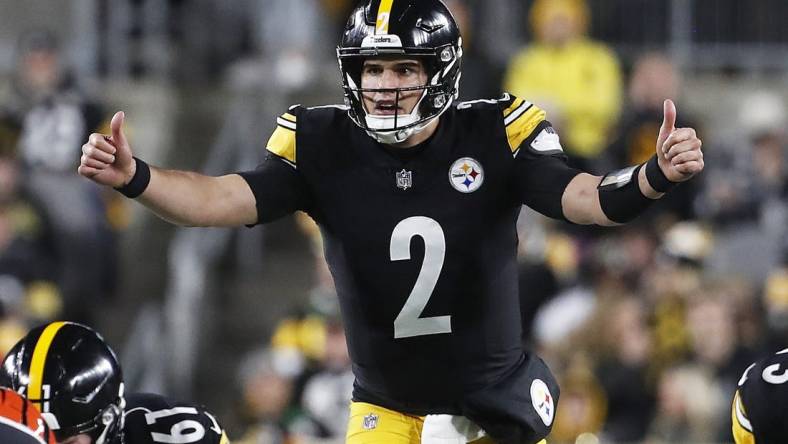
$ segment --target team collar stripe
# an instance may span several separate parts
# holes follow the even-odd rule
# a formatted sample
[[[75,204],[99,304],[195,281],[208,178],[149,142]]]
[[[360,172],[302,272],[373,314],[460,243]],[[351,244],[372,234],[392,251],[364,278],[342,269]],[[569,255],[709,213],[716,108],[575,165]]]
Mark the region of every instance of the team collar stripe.
[[[290,122],[295,123],[297,122],[297,117],[289,113],[286,113],[282,115],[281,118]]]
[[[297,127],[295,123],[290,121],[283,118],[277,118],[277,123],[278,125],[287,129],[295,131]]]
[[[390,15],[392,10],[393,0],[381,0],[377,15],[376,26],[375,34],[388,34],[389,32]]]
[[[522,114],[529,110],[533,106],[529,101],[524,101],[521,105],[505,118],[504,122],[506,127],[507,126],[519,118]]]
[[[56,322],[49,325],[44,329],[35,346],[29,371],[29,383],[27,396],[30,400],[37,401],[42,400],[42,389],[44,372],[47,354],[57,333],[67,322]]]

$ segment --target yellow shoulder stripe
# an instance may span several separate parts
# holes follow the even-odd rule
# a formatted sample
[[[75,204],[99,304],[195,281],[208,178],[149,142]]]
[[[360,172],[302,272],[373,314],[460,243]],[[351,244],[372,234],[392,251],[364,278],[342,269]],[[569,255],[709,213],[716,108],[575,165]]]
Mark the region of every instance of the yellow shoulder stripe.
[[[503,114],[505,118],[509,116],[514,110],[518,108],[525,102],[524,100],[520,98],[516,98],[510,106],[503,111]]]
[[[295,165],[296,163],[296,138],[297,118],[292,114],[286,113],[277,119],[277,126],[270,138],[266,146],[267,150],[288,161]]]
[[[739,392],[737,390],[735,394],[731,409],[732,425],[732,431],[734,438],[736,444],[755,444],[754,436],[751,431],[751,426],[749,420],[747,419],[744,407],[741,403]]]
[[[511,151],[515,152],[523,141],[530,136],[538,124],[545,120],[545,111],[534,105],[526,101],[522,101],[518,106],[514,106],[522,99],[517,99],[511,107],[504,111],[504,122],[506,126],[506,131],[507,137]]]
[[[57,333],[67,322],[55,322],[48,325],[42,332],[35,346],[29,371],[29,381],[27,397],[33,401],[42,401],[42,396],[43,376],[47,356],[50,347]]]

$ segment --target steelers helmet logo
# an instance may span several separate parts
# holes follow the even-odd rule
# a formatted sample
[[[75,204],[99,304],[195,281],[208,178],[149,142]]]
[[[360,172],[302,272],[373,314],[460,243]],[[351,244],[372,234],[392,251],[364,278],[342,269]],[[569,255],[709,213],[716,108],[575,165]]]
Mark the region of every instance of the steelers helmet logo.
[[[530,389],[532,404],[537,413],[545,425],[549,427],[553,421],[555,410],[554,400],[546,384],[541,379],[535,379],[532,383]]]
[[[470,193],[476,191],[483,185],[484,175],[483,169],[480,163],[474,159],[469,157],[464,157],[455,161],[452,165],[449,171],[449,180],[451,185],[457,190],[463,193]]]

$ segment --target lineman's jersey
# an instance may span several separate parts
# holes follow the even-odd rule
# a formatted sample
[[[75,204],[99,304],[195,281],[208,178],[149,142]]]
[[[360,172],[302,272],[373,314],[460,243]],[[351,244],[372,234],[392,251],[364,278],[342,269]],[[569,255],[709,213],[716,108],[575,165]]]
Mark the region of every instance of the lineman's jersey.
[[[131,394],[126,397],[126,406],[124,410],[124,423],[122,431],[123,438],[121,442],[127,444],[188,443],[193,444],[229,444],[226,434],[215,416],[203,408],[199,406],[172,401],[160,395],[152,394]]]
[[[381,145],[354,124],[343,107],[292,108],[277,120],[277,127],[267,144],[267,158],[255,171],[242,173],[256,197],[259,224],[303,209],[318,222],[324,241],[325,255],[337,287],[355,378],[354,399],[413,414],[462,413],[458,405],[464,393],[499,382],[524,361],[518,296],[516,219],[523,203],[552,218],[563,218],[561,198],[566,186],[579,171],[568,168],[557,136],[540,108],[524,100],[506,95],[502,99],[467,102],[452,106],[441,117],[436,133],[425,143],[407,150]]]
[[[736,444],[772,444],[785,443],[788,438],[788,349],[784,349],[776,354],[756,362],[747,368],[739,381],[732,405],[732,413],[733,433]]]

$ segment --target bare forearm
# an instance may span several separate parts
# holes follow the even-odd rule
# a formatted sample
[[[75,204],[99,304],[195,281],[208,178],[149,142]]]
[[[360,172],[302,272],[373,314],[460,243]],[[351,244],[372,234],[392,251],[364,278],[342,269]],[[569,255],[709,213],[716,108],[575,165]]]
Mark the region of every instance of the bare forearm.
[[[235,174],[217,177],[208,176],[192,172],[151,167],[151,180],[145,191],[137,200],[163,219],[174,224],[186,226],[235,226],[255,223],[257,218],[254,197],[243,179]]]
[[[603,177],[582,173],[575,177],[566,188],[562,201],[565,215],[570,221],[579,224],[593,224],[605,226],[619,225],[608,218],[602,209],[599,198],[599,192],[597,188]],[[645,168],[640,168],[637,179],[639,188],[642,195],[649,199],[659,199],[663,194],[654,190],[648,182],[645,172]]]
[[[616,224],[607,218],[601,209],[597,187],[601,177],[585,173],[580,173],[568,185],[562,197],[562,205],[565,217],[570,221],[577,224],[594,224],[608,226]]]

